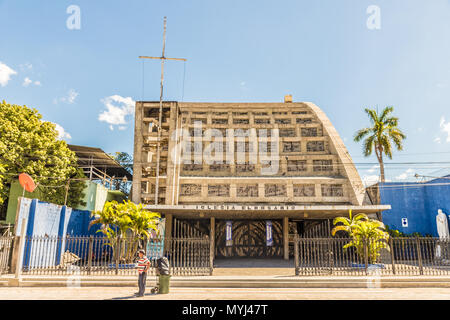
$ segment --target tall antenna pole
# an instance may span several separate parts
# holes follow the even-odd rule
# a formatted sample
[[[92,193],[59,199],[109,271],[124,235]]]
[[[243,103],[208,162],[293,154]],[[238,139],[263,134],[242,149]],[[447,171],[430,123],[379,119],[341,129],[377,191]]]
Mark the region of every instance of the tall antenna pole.
[[[157,156],[156,170],[155,193],[155,205],[159,204],[158,203],[159,187],[159,179],[160,157],[161,142],[162,124],[163,102],[163,94],[164,72],[164,64],[165,60],[173,60],[186,61],[186,59],[180,58],[169,58],[165,57],[166,28],[166,22],[168,18],[164,17],[163,45],[162,52],[162,57],[139,56],[139,58],[146,59],[157,59],[161,60],[161,72],[160,93],[159,116],[157,127]]]

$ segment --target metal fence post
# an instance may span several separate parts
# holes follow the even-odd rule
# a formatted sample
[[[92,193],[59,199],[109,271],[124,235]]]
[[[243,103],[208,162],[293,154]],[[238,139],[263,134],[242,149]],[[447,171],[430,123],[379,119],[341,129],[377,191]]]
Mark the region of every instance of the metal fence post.
[[[298,276],[299,274],[299,239],[298,234],[295,234],[294,239],[294,259],[295,271],[295,275]]]
[[[115,267],[115,274],[118,275],[119,267],[119,262],[121,250],[121,246],[122,242],[121,235],[117,240],[117,245]]]
[[[365,239],[363,240],[364,250],[364,256],[365,272],[367,276],[368,273],[368,248],[367,239]]]
[[[19,248],[18,252],[16,268],[15,273],[15,279],[19,279],[20,276],[22,271],[25,242],[26,226],[27,228],[26,222],[26,218],[22,219],[21,232],[19,243]]]
[[[210,275],[213,275],[214,257],[214,246],[215,246],[214,242],[214,238],[211,236],[209,240],[209,257],[210,271]]]
[[[391,258],[392,271],[394,275],[396,274],[395,263],[395,259],[393,243],[392,237],[389,238],[389,243]]]
[[[92,274],[91,273],[92,265],[93,245],[93,237],[92,234],[89,238],[88,251],[88,275]]]
[[[395,262],[394,247],[394,243],[391,236],[390,238],[389,236],[389,248],[391,252],[391,258],[392,272],[395,276]]]
[[[423,275],[423,264],[422,259],[421,248],[420,244],[419,239],[420,238],[416,237],[416,244],[417,252],[419,263],[419,269],[420,275]]]

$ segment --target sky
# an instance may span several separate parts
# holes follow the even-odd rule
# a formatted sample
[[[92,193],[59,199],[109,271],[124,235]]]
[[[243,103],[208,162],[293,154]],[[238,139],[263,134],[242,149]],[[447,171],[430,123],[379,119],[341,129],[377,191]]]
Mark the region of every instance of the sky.
[[[177,0],[162,1],[50,0],[31,1],[19,0],[0,0],[0,101],[37,108],[45,120],[56,123],[61,138],[72,144],[99,147],[110,154],[119,150],[133,154],[134,120],[134,101],[159,99],[160,62],[138,59],[139,55],[160,56],[162,48],[163,17],[167,16],[166,57],[187,58],[187,63],[171,60],[165,64],[165,86],[164,99],[191,102],[282,102],[285,94],[292,94],[294,101],[309,101],[319,106],[331,120],[347,147],[363,180],[368,184],[379,178],[376,156],[363,157],[361,144],[353,141],[354,132],[370,124],[363,108],[382,108],[394,105],[394,114],[400,118],[399,126],[407,136],[403,151],[394,152],[394,160],[386,160],[386,178],[392,181],[415,181],[414,174],[431,175],[446,171],[450,163],[450,0],[329,0],[301,1],[229,0],[225,1]]]

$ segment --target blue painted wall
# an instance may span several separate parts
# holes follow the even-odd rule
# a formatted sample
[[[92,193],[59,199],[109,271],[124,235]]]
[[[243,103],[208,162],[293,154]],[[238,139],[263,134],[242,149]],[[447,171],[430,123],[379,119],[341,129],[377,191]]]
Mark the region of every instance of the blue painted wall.
[[[407,234],[411,234],[417,232],[423,235],[429,234],[438,237],[436,222],[436,217],[439,208],[449,217],[450,213],[450,184],[450,179],[441,178],[422,183],[416,183],[390,182],[379,184],[381,204],[390,204],[392,209],[387,211],[383,212],[383,222],[391,228],[396,229]],[[402,218],[408,218],[408,227],[402,227]]]

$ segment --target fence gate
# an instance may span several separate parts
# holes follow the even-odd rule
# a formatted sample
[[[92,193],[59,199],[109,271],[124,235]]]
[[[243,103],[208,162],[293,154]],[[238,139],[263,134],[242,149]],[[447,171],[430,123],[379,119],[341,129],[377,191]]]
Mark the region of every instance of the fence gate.
[[[232,220],[232,239],[231,243],[227,243],[226,234],[226,220],[216,220],[216,236],[215,240],[216,246],[216,258],[238,258],[242,257],[255,258],[272,258],[270,257],[281,258],[283,255],[283,243],[282,222],[279,220],[271,220],[272,224],[272,244],[268,247],[266,236],[266,220]]]
[[[346,238],[304,238],[296,237],[294,241],[295,271],[296,275],[366,275],[370,276],[395,275],[450,275],[450,238],[417,237],[391,238],[386,242],[381,242],[374,240],[367,240],[357,243],[357,245],[345,248],[352,239]]]
[[[24,274],[99,275],[132,275],[136,274],[137,249],[146,249],[147,255],[151,263],[149,274],[155,274],[158,258],[166,256],[169,260],[172,275],[207,275],[211,274],[210,253],[210,240],[205,238],[165,238],[161,237],[144,240],[133,238],[108,239],[103,237],[70,236],[64,237],[55,237],[34,236],[26,237],[22,270]]]
[[[4,274],[9,272],[10,263],[10,259],[12,251],[12,246],[14,238],[15,237],[9,236],[0,236],[0,274]]]

